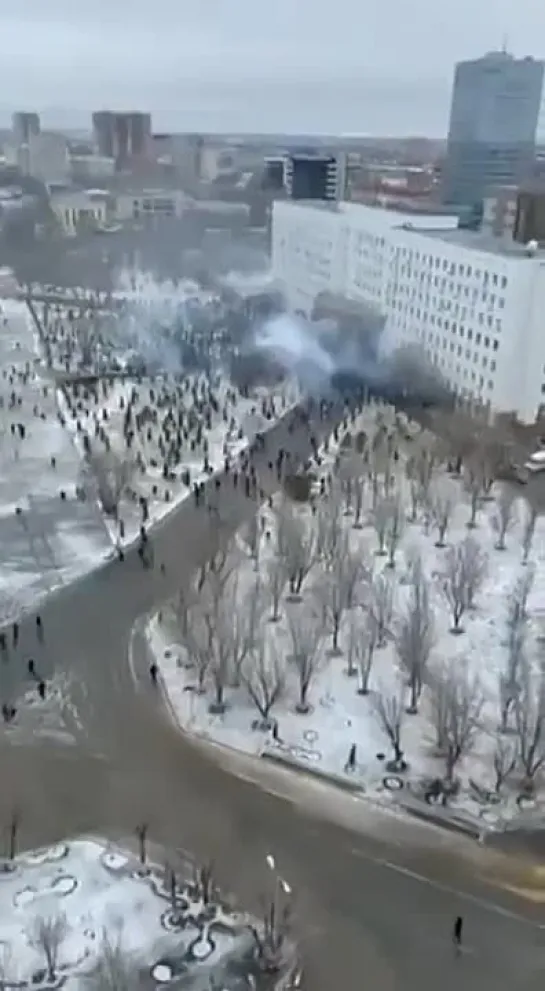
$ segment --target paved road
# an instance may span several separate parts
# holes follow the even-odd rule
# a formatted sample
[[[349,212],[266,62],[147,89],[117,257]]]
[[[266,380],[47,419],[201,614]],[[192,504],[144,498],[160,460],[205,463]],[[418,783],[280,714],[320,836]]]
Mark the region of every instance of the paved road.
[[[299,778],[269,775],[265,791],[247,780],[257,773],[253,764],[235,775],[200,746],[174,732],[146,682],[134,684],[127,661],[130,636],[134,622],[174,590],[206,554],[210,538],[208,516],[187,502],[156,530],[156,557],[166,563],[166,578],[143,572],[134,553],[122,564],[114,562],[50,601],[44,611],[45,644],[38,644],[32,616],[23,626],[19,648],[10,663],[22,666],[31,653],[41,665],[62,667],[71,678],[70,703],[64,713],[64,729],[73,736],[73,746],[64,746],[52,739],[14,746],[0,744],[3,808],[16,804],[24,809],[23,841],[36,842],[86,829],[131,834],[137,822],[148,820],[157,839],[171,846],[182,846],[217,861],[220,879],[255,906],[267,880],[263,857],[271,848],[297,894],[298,916],[308,960],[307,987],[313,991],[370,987],[378,991],[464,988],[495,991],[543,988],[545,969],[545,933],[522,918],[523,906],[503,893],[499,907],[489,903],[501,896],[484,881],[481,860],[457,856],[464,844],[442,834],[421,832],[412,826],[333,796],[326,800],[339,807],[316,816],[311,792]],[[453,917],[460,912],[466,918],[468,951],[455,959],[449,937]],[[242,521],[248,509],[244,497],[233,493],[223,502],[231,523]],[[146,664],[143,646],[136,641],[136,666]],[[284,427],[275,430],[275,443],[288,445]],[[315,802],[322,808],[325,799],[321,792]],[[339,814],[345,826],[331,821]]]

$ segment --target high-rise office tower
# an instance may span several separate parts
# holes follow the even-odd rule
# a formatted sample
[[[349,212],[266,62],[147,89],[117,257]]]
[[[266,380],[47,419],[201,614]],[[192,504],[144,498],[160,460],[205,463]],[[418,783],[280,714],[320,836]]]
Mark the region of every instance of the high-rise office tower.
[[[12,116],[12,129],[14,141],[17,146],[30,143],[31,138],[40,134],[40,117],[38,113],[34,112],[21,111],[15,112]]]
[[[458,63],[455,72],[446,158],[443,176],[443,200],[449,204],[472,207],[480,204],[487,189],[493,186],[519,183],[530,174],[535,153],[536,135],[541,106],[544,76],[544,62],[529,58],[517,59],[505,51],[489,53],[478,59]]]
[[[94,141],[98,154],[105,157],[113,158],[122,165],[134,158],[143,158],[151,153],[151,146],[152,124],[150,114],[138,112],[122,112],[100,111],[92,115]]]

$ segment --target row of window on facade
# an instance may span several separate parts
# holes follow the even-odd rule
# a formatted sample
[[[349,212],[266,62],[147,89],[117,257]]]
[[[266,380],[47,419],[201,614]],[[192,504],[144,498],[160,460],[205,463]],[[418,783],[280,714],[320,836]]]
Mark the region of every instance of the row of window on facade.
[[[477,372],[466,367],[463,367],[458,363],[453,366],[449,359],[435,352],[429,347],[424,349],[428,357],[436,367],[440,368],[449,378],[452,373],[459,379],[469,380],[476,384],[477,390],[483,390],[492,391],[494,384],[492,379],[488,379],[485,387],[485,378]],[[458,390],[463,394],[469,396],[472,392],[458,386]]]
[[[457,275],[461,277],[481,279],[485,285],[490,285],[504,289],[508,287],[508,278],[504,275],[500,275],[496,272],[490,272],[486,269],[481,269],[470,264],[456,263],[441,256],[421,254],[416,251],[402,247],[398,249],[401,255],[408,259],[406,265],[401,267],[401,272],[406,267],[408,275],[412,274],[411,262],[421,262],[431,268],[440,269],[450,275]]]

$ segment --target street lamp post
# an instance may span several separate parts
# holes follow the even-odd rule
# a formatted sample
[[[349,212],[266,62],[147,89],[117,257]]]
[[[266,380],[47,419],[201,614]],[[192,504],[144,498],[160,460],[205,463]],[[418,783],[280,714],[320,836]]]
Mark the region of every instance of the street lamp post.
[[[265,861],[274,878],[272,895],[265,923],[266,929],[265,936],[273,954],[277,954],[280,949],[283,935],[279,922],[279,915],[282,897],[290,898],[292,894],[292,889],[290,885],[278,872],[275,859],[273,855],[270,853],[266,855]]]

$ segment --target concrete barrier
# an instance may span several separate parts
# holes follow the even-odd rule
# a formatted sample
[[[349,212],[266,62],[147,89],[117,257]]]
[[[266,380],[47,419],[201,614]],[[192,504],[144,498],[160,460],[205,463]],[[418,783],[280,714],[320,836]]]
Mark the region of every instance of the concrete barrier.
[[[398,802],[399,807],[414,818],[439,826],[444,829],[463,834],[477,840],[482,840],[488,832],[494,832],[493,828],[484,823],[480,823],[443,807],[433,806],[417,799],[412,799],[401,793]]]
[[[333,786],[348,792],[363,794],[365,790],[363,785],[359,782],[351,780],[340,775],[328,772],[310,765],[303,764],[288,754],[279,750],[265,749],[260,752],[260,758],[285,766],[305,776],[311,776],[319,779]]]

